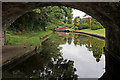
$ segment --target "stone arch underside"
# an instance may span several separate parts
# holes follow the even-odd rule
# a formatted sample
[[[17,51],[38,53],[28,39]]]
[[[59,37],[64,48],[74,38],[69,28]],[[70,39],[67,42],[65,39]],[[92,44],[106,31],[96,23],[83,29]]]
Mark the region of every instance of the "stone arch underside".
[[[12,23],[18,18],[22,15],[31,10],[37,8],[47,6],[64,6],[74,8],[82,11],[85,12],[93,17],[99,21],[106,29],[106,43],[105,47],[106,47],[105,51],[106,55],[109,55],[106,58],[106,66],[110,66],[108,67],[110,68],[106,67],[107,71],[110,71],[111,67],[112,68],[116,69],[110,73],[113,75],[115,71],[118,73],[120,73],[120,69],[118,69],[118,66],[120,66],[120,2],[110,3],[112,2],[100,3],[96,3],[88,2],[90,3],[78,2],[19,2],[21,3],[15,2],[4,2],[6,3],[2,3],[2,25],[3,31],[7,29],[10,25]],[[117,65],[113,67],[112,65]],[[115,60],[115,64],[114,62]]]
[[[119,17],[120,19],[119,15],[120,11],[119,9],[120,7],[117,5],[120,5],[120,3],[91,3],[75,2],[57,2],[59,3],[53,2],[43,2],[45,3],[41,2],[25,2],[21,3],[17,2],[14,2],[10,3],[12,2],[5,3],[7,2],[3,3],[2,8],[2,22],[3,20],[2,25],[4,30],[5,29],[19,17],[29,11],[36,8],[47,6],[63,6],[70,7],[83,11],[97,19],[104,27],[107,27],[111,25],[117,26],[119,24],[120,26],[119,19],[120,21]]]

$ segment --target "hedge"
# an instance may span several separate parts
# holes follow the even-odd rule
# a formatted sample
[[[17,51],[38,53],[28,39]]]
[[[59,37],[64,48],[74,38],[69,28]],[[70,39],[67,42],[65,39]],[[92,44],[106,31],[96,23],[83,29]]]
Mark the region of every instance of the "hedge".
[[[88,24],[87,23],[83,23],[82,25],[82,29],[87,29],[88,28]]]
[[[95,30],[104,28],[96,19],[92,18],[91,19],[91,30]]]

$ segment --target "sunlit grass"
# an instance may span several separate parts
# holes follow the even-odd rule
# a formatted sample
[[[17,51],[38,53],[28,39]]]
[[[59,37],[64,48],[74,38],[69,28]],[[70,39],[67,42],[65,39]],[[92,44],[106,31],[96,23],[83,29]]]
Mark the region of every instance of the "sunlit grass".
[[[96,34],[100,35],[105,36],[105,28],[96,30],[86,29],[80,30],[78,31],[85,32],[95,34]]]
[[[87,29],[77,30],[75,30],[79,32],[80,30],[80,32],[84,32],[94,34],[105,36],[105,28],[96,30]],[[69,30],[71,31],[75,31],[74,29],[70,28]]]
[[[41,45],[42,40],[40,40],[40,37],[42,37],[46,35],[51,33],[53,31],[48,30],[47,31],[33,32],[29,33],[25,33],[25,32],[20,35],[11,33],[7,33],[6,35],[7,45],[17,45],[22,44],[31,46],[34,45]]]
[[[33,45],[41,45],[41,41],[39,37],[33,37],[29,38],[29,39],[25,41],[25,44],[32,46]]]
[[[9,45],[18,45],[19,43],[24,41],[24,39],[28,38],[24,36],[13,35],[9,34],[6,34],[6,44]]]

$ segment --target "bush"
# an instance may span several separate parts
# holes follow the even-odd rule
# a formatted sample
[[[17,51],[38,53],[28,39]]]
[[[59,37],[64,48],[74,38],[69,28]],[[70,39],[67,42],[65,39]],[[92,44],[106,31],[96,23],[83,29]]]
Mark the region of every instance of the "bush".
[[[82,29],[87,29],[88,28],[88,24],[87,23],[83,23],[82,25]]]
[[[91,30],[95,30],[104,28],[98,21],[93,18],[91,20]]]
[[[75,26],[73,24],[69,24],[68,28],[71,28]]]
[[[83,18],[82,21],[82,23],[86,23],[87,21],[87,20]]]
[[[77,30],[78,28],[76,25],[74,29]]]
[[[91,29],[94,30],[105,28],[99,23],[95,23],[97,24],[93,23],[91,26]]]
[[[63,28],[64,27],[66,27],[71,28],[75,26],[72,24],[64,24]]]
[[[78,16],[79,17],[75,17],[74,21],[72,22],[74,22],[74,26],[77,26],[79,30],[82,29],[82,21],[80,17]]]
[[[105,28],[99,23],[95,24],[92,24],[91,27],[92,30],[95,30]]]

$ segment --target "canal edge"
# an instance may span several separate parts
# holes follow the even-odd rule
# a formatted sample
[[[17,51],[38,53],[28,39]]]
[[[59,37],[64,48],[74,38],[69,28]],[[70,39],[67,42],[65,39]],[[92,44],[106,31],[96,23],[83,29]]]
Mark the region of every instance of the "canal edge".
[[[88,35],[99,38],[104,39],[105,39],[105,37],[100,35],[88,33],[84,32],[79,32],[81,31],[77,32],[79,31],[71,31],[69,32],[80,33]]]
[[[36,45],[36,46],[33,46],[32,50],[29,51],[24,53],[23,55],[20,56],[14,57],[11,60],[8,60],[8,61],[2,64],[1,68],[4,70],[6,70],[6,68],[8,68],[11,67],[11,65],[13,66],[14,65],[15,66],[15,63],[17,63],[16,65],[17,65],[30,57],[31,56],[38,52],[37,51],[39,48],[41,48],[40,46]],[[42,41],[41,43],[44,42],[46,39],[48,39],[49,37],[54,32],[51,33],[43,36]],[[19,62],[19,61],[21,61]],[[18,63],[17,62],[18,62]]]

